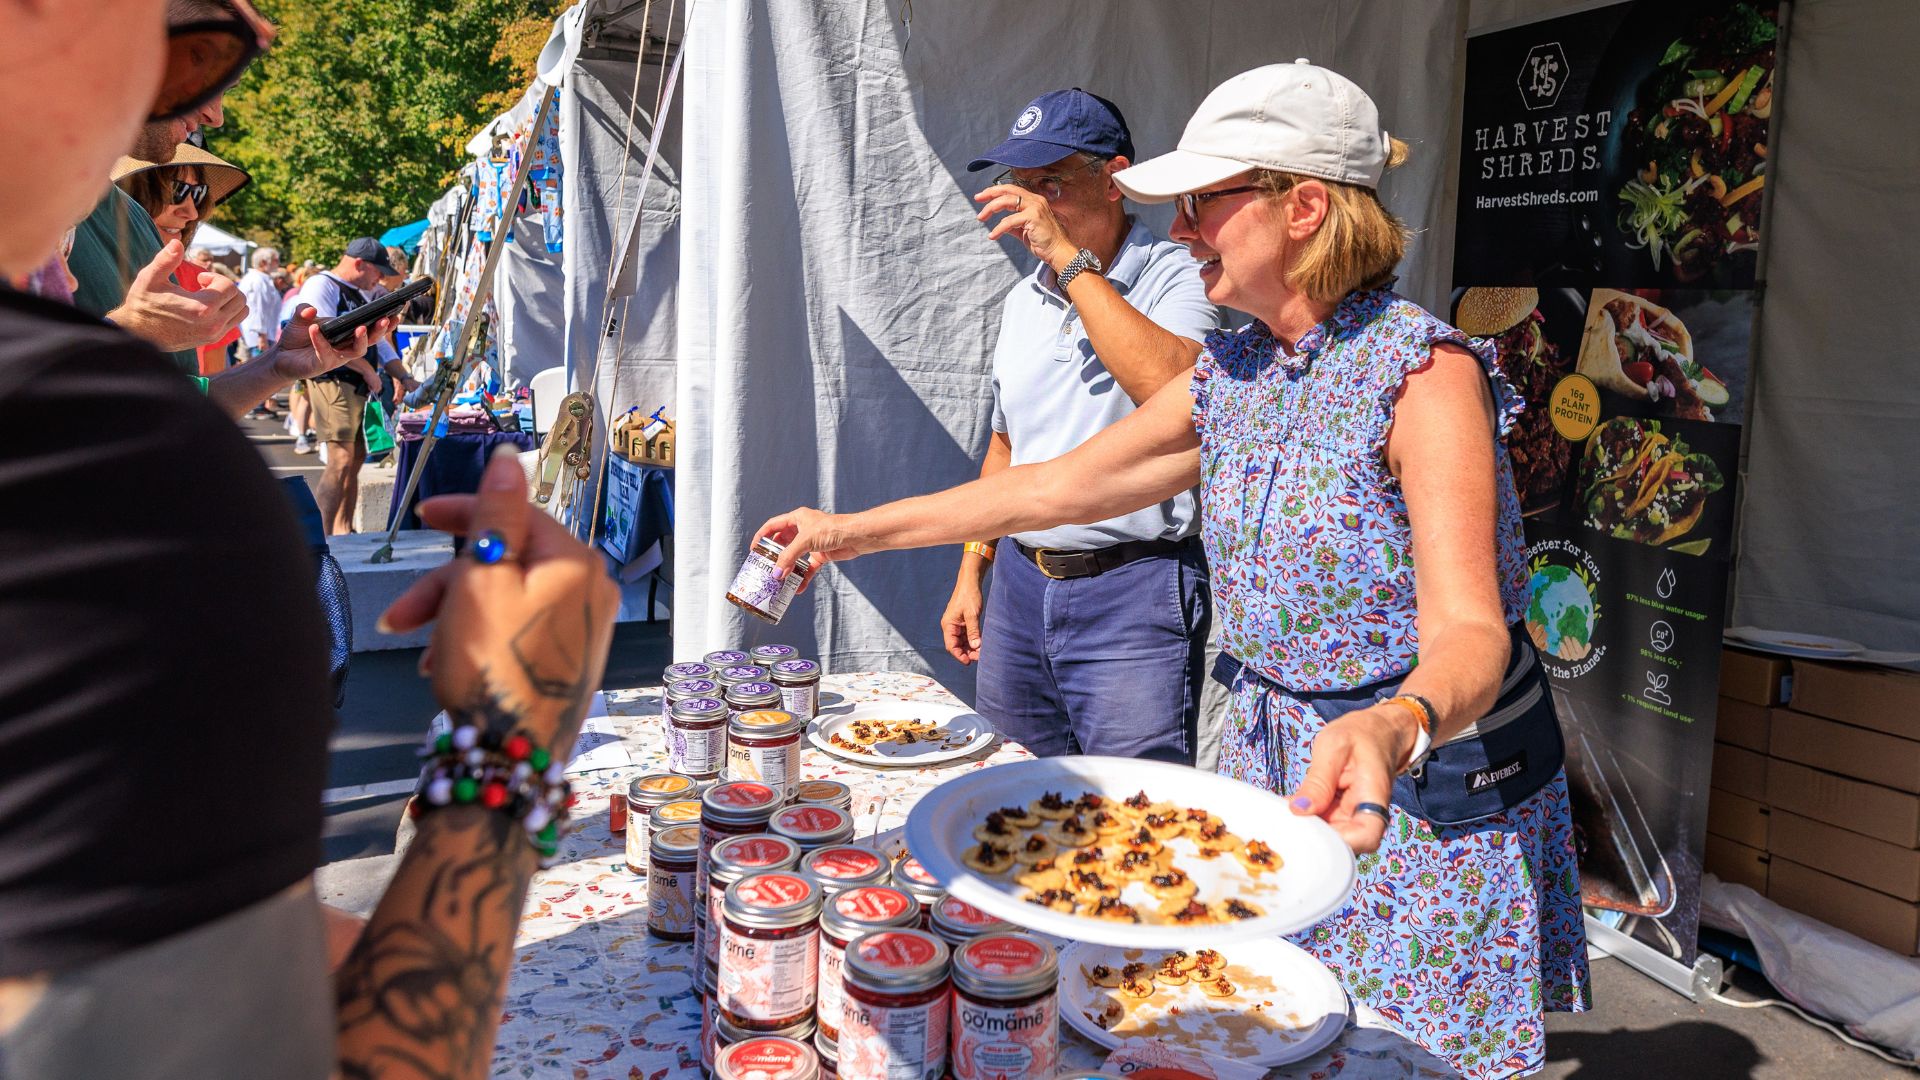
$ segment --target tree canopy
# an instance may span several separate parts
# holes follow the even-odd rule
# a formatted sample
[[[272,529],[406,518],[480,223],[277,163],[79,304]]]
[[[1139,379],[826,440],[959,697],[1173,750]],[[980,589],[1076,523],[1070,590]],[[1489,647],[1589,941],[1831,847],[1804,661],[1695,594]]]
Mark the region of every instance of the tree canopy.
[[[231,232],[280,247],[289,258],[331,262],[350,239],[418,219],[454,179],[465,159],[464,144],[480,126],[512,105],[534,77],[534,64],[554,17],[576,0],[333,0],[319,5],[300,0],[256,0],[257,7],[281,29],[276,44],[226,97],[226,124],[206,133],[210,149],[253,173],[254,182],[217,210],[214,222]]]

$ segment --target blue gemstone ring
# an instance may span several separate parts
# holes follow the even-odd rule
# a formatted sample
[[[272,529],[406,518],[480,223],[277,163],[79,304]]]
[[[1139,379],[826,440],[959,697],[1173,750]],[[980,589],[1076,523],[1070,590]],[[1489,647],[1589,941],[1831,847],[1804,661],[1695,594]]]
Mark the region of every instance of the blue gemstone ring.
[[[495,530],[485,530],[474,537],[468,548],[469,555],[476,562],[482,565],[493,565],[505,560],[509,554],[509,548],[504,536]]]

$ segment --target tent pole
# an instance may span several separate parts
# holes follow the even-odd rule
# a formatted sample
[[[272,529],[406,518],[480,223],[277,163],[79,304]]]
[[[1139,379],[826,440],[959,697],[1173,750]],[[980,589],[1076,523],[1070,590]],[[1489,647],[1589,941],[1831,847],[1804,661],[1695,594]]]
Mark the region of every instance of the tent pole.
[[[490,299],[493,280],[530,174],[536,146],[557,98],[557,88],[547,86],[527,139],[520,168],[503,204],[502,220],[497,225],[476,283],[473,308],[464,324],[450,363],[461,375],[447,382],[436,399],[432,416],[424,434],[421,449],[394,512],[385,542],[369,558],[370,563],[381,564],[393,561],[392,547],[404,515],[398,511],[411,503],[432,450],[438,440],[438,431],[467,368],[468,357],[486,302]]]

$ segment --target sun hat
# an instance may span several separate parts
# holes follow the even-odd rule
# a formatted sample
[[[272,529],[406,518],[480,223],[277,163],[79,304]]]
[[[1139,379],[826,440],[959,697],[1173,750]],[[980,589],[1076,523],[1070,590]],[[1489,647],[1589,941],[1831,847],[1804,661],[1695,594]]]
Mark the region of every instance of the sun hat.
[[[1268,169],[1375,189],[1386,167],[1390,143],[1373,100],[1350,79],[1302,58],[1288,64],[1265,65],[1232,77],[1208,94],[1188,123],[1175,150],[1113,174],[1116,183],[1128,197],[1142,203],[1163,202],[1254,169]]]
[[[1079,151],[1102,158],[1133,157],[1134,147],[1125,119],[1113,102],[1078,87],[1044,94],[1030,102],[1017,117],[1005,140],[968,164],[968,171],[978,171],[995,164],[1015,168],[1039,168]]]
[[[153,170],[181,166],[193,166],[201,169],[203,180],[208,186],[208,198],[203,210],[220,203],[250,183],[251,175],[244,169],[190,143],[182,143],[176,149],[174,160],[162,164],[131,157],[121,157],[112,168],[111,179],[117,183],[128,177]]]

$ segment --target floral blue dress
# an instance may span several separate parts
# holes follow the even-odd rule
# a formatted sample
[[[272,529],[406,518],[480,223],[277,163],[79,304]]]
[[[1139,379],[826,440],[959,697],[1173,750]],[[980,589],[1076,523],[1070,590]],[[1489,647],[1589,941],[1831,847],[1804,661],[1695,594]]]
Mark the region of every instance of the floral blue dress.
[[[1304,778],[1313,739],[1325,721],[1296,694],[1356,688],[1406,673],[1418,657],[1414,574],[1407,506],[1384,455],[1396,400],[1405,377],[1429,364],[1433,345],[1452,342],[1471,351],[1488,369],[1504,435],[1523,405],[1498,374],[1493,346],[1465,335],[1388,290],[1353,292],[1288,355],[1262,323],[1209,336],[1194,373],[1195,423],[1202,445],[1203,537],[1212,570],[1223,649],[1243,665],[1235,681],[1219,771],[1276,791],[1292,791]],[[1294,939],[1340,975],[1348,990],[1470,1078],[1497,1078],[1534,1072],[1544,1063],[1544,1012],[1583,1010],[1589,1003],[1584,936],[1567,788],[1563,775],[1507,812],[1463,826],[1439,827],[1394,808],[1381,850],[1359,859],[1359,881],[1346,906]],[[1524,544],[1510,466],[1503,450],[1499,460],[1498,570],[1507,618],[1517,621],[1525,609]]]

